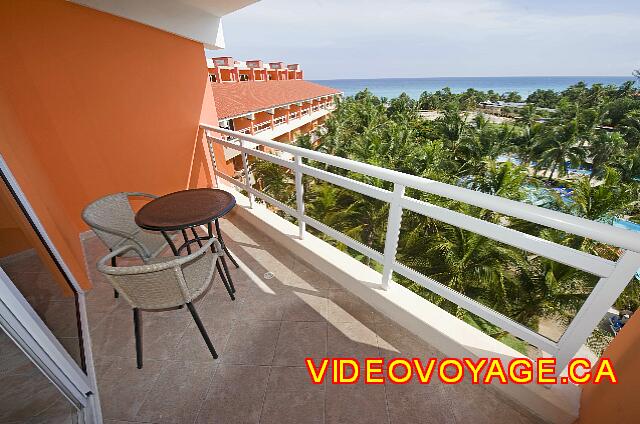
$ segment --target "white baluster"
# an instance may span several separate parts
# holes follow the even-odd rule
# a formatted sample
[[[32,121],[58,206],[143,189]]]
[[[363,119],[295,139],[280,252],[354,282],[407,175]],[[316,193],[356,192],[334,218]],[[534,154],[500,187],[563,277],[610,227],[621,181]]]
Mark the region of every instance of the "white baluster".
[[[383,289],[387,289],[393,273],[393,265],[396,256],[401,224],[402,214],[401,200],[404,195],[405,186],[395,183],[392,200],[390,204],[383,259],[383,268],[382,285]]]

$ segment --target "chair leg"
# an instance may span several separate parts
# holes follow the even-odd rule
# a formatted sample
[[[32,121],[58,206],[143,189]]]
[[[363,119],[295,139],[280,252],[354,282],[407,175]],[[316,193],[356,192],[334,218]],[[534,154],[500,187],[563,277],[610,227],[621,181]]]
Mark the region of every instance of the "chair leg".
[[[226,254],[229,258],[236,268],[239,268],[239,265],[233,257],[226,246],[222,237],[221,231],[218,218],[215,221],[215,226],[217,235],[220,242],[221,246]]]
[[[116,267],[116,258],[115,256],[111,258],[111,265],[114,267]],[[119,298],[119,293],[115,288],[114,291],[114,298]]]
[[[230,287],[232,292],[234,293],[236,292],[228,267],[224,256],[220,256],[221,261]]]
[[[143,367],[143,361],[142,336],[141,317],[139,308],[133,308],[134,330],[135,336],[136,350],[136,354],[137,368],[140,369]]]
[[[191,302],[186,303],[186,304],[205,342],[208,348],[214,359],[218,359],[218,355],[211,341],[194,306]]]
[[[235,300],[234,291],[227,281],[225,274],[220,265],[220,261],[216,260],[216,267],[224,285],[229,295],[232,300]]]

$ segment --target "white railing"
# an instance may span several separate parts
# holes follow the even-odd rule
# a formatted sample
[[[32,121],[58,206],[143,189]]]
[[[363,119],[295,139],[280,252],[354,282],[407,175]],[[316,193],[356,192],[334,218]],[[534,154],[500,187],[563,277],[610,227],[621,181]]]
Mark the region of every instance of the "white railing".
[[[250,134],[250,127],[246,127],[248,128],[239,129],[241,130],[235,130],[239,133],[248,134]],[[238,139],[238,138],[234,136],[230,136],[229,139],[239,140]]]
[[[246,165],[248,155],[272,162],[289,169],[295,173],[296,209],[284,204],[244,182],[240,182],[218,171],[213,157],[215,179],[221,178],[248,192],[252,203],[255,196],[296,218],[299,224],[299,237],[304,238],[306,224],[384,265],[380,287],[387,289],[394,271],[548,353],[556,357],[559,371],[564,368],[603,318],[640,267],[640,237],[629,231],[551,210],[363,163],[257,137],[247,136],[213,126],[200,125],[207,133],[210,153],[214,143],[241,151],[245,165],[245,175],[249,175]],[[598,282],[560,339],[556,342],[480,303],[396,261],[396,255],[403,209],[417,213],[553,260],[600,277]],[[302,180],[304,174],[357,192],[390,204],[384,251],[379,252],[306,215],[304,202]],[[618,247],[623,250],[619,259],[615,262],[423,201],[405,196],[406,187],[458,201]],[[394,190],[390,191],[303,164],[304,158],[394,183]],[[254,144],[263,145],[291,154],[294,160],[289,160],[244,146],[244,141]],[[215,136],[214,132],[238,138],[236,143]]]
[[[269,120],[270,121],[265,121],[254,125],[254,133],[260,132],[271,128],[271,121]]]
[[[301,116],[303,116],[309,114],[309,109],[302,109],[301,112]]]
[[[281,116],[274,119],[274,125],[280,125],[285,123],[287,119],[287,117],[285,116]]]

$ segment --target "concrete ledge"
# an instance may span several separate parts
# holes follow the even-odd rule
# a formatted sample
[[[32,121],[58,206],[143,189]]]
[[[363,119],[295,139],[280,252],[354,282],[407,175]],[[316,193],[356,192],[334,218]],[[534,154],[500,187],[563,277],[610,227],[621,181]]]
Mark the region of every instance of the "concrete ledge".
[[[272,239],[358,296],[384,314],[424,340],[447,356],[462,358],[498,357],[506,363],[515,358],[523,358],[522,354],[460,320],[397,283],[391,282],[388,290],[382,290],[380,284],[382,275],[318,238],[308,233],[302,241],[298,236],[298,227],[270,211],[262,203],[249,208],[249,199],[230,187],[221,187],[233,193],[237,200],[238,207],[234,209],[233,214],[267,235]],[[549,388],[535,384],[520,385],[512,384],[492,384],[494,388],[501,391],[543,419],[553,423],[573,423],[578,416],[580,389],[573,385],[559,385]]]

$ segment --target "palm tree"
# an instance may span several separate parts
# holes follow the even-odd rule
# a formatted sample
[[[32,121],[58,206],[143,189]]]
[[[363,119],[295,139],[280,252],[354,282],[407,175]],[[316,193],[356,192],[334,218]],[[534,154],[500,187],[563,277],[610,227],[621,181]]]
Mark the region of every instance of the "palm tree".
[[[527,173],[524,167],[514,165],[510,162],[499,164],[494,161],[489,161],[485,163],[485,168],[483,172],[473,176],[469,181],[468,188],[484,192],[485,193],[503,197],[515,200],[523,200],[525,196],[523,188],[527,179]]]
[[[540,140],[536,145],[542,152],[538,166],[546,166],[548,170],[548,179],[552,180],[554,172],[559,170],[559,176],[563,176],[567,174],[568,170],[568,163],[579,164],[584,160],[586,153],[578,138],[578,128],[576,120],[572,120],[563,125],[552,126],[549,130],[544,133]]]
[[[420,120],[410,108],[406,98],[386,103],[367,91],[341,101],[318,134],[322,141],[315,148],[320,151],[415,175],[455,184],[463,184],[472,189],[520,201],[526,198],[526,186],[537,182],[527,176],[526,168],[507,163],[497,164],[495,158],[506,152],[518,154],[525,165],[534,160],[553,177],[555,173],[566,175],[568,163],[581,164],[588,155],[593,159],[594,173],[602,178],[596,186],[585,177],[569,184],[574,193],[570,202],[562,201],[557,194],[547,206],[589,219],[610,222],[615,218],[640,215],[638,191],[629,181],[640,174],[640,155],[630,137],[640,133],[640,126],[634,100],[623,102],[624,109],[613,134],[597,130],[606,109],[611,120],[613,107],[602,106],[620,95],[614,86],[589,88],[580,83],[566,91],[550,121],[539,124],[535,107],[523,108],[520,120],[514,125],[498,125],[488,122],[481,114],[468,123],[457,107],[465,98],[446,90],[423,96],[422,101],[446,107],[443,114],[437,121]],[[591,276],[555,261],[526,253],[474,233],[405,211],[398,250],[398,261],[534,329],[544,317],[571,316],[584,301],[596,281]],[[309,177],[304,179],[306,214],[378,251],[383,249],[389,205],[351,191]],[[618,250],[584,239],[408,188],[407,195],[481,219],[614,260]],[[292,174],[277,166],[263,166],[256,163],[251,165],[260,185],[276,199],[293,201]],[[448,311],[472,323],[494,337],[502,337],[507,333],[416,284],[396,275],[396,280]],[[385,189],[391,189],[390,183],[338,168],[324,167],[330,171]],[[376,267],[368,259],[310,228],[316,234],[362,261]],[[626,291],[625,303],[638,299],[639,288]],[[298,145],[313,148],[309,139],[299,138]]]
[[[566,204],[566,211],[571,214],[591,220],[611,223],[614,219],[632,212],[638,203],[638,188],[634,185],[622,183],[620,174],[612,168],[605,167],[603,170],[603,178],[602,183],[598,185],[594,185],[586,178],[581,178],[569,185],[573,190],[572,199],[571,203]]]
[[[279,201],[290,206],[295,205],[295,186],[291,172],[274,163],[258,159],[254,159],[249,166],[250,173],[254,176],[256,185],[258,189],[269,195]]]
[[[619,162],[625,152],[626,144],[620,133],[614,132],[599,131],[591,141],[588,149],[592,162],[592,172],[589,178],[590,180],[595,176],[600,176],[604,170],[604,166]]]
[[[454,107],[448,107],[436,121],[441,132],[445,139],[449,141],[454,148],[453,153],[455,156],[455,148],[466,128],[466,115],[463,117],[458,109]]]
[[[507,295],[507,286],[513,284],[512,274],[505,265],[516,262],[521,254],[516,250],[479,235],[454,226],[444,225],[422,217],[403,221],[403,232],[408,233],[403,239],[398,251],[399,261],[456,291],[499,311],[505,311],[508,303]],[[466,316],[467,312],[453,304],[445,303],[444,307],[459,318]],[[486,213],[468,206],[462,206],[459,211],[476,216]]]

